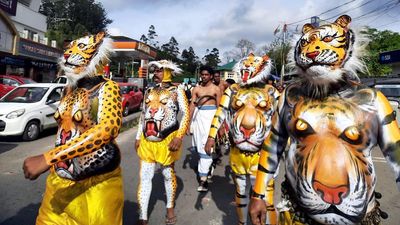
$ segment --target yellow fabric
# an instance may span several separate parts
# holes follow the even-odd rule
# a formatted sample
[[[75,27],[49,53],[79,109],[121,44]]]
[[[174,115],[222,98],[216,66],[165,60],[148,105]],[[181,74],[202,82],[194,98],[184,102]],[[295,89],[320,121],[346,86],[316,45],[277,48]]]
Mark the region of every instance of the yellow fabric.
[[[289,211],[281,211],[283,212],[279,212],[279,225],[304,225],[306,224],[299,221],[294,219],[295,214]]]
[[[118,168],[113,171],[105,174],[97,175],[81,181],[73,181],[61,178],[52,170],[47,178],[46,189],[36,222],[37,225],[122,225],[123,206],[124,202],[123,185],[121,170],[122,169]]]
[[[170,69],[166,68],[164,68],[163,71],[163,78],[162,82],[171,82],[172,80],[172,71]]]
[[[237,174],[245,174],[256,175],[258,165],[259,157],[260,157],[259,153],[256,153],[252,155],[247,155],[241,152],[238,148],[234,147],[232,147],[230,153],[230,164],[233,171]]]
[[[169,165],[171,164],[180,158],[182,146],[181,146],[179,150],[173,152],[168,149],[169,144],[176,135],[178,131],[174,131],[163,140],[159,142],[154,142],[146,140],[143,134],[141,136],[139,149],[137,151],[138,155],[140,159],[150,163],[155,162],[159,163],[165,166],[165,165]]]

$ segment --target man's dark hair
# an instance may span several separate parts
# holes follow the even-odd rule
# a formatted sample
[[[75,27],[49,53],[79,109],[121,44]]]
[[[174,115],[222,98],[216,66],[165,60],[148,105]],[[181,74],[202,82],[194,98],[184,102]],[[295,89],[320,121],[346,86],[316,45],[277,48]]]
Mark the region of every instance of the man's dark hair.
[[[226,82],[230,85],[234,84],[236,82],[232,79],[226,79]]]
[[[199,72],[200,70],[200,72],[204,70],[208,71],[209,74],[213,76],[214,75],[214,71],[210,66],[204,65],[202,67],[201,65]]]

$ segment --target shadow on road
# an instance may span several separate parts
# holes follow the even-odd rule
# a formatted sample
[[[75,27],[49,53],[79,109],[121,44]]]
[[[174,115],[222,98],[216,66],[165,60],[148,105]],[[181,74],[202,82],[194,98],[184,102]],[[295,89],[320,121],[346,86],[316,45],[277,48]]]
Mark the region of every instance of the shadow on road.
[[[36,218],[39,210],[40,204],[41,203],[37,204],[30,204],[27,206],[23,208],[14,216],[9,218],[1,223],[1,225],[20,225],[24,224],[25,225],[34,224],[33,220],[34,221],[36,221]]]
[[[222,219],[222,224],[237,224],[238,222],[236,213],[234,197],[235,191],[235,185],[231,181],[232,172],[230,166],[226,165],[225,167],[224,176],[213,175],[212,180],[209,191],[211,192],[211,197],[220,211],[223,212]]]
[[[138,212],[139,206],[136,202],[126,201],[124,202],[123,219],[123,224],[126,225],[131,225],[135,224],[139,217],[139,216]]]

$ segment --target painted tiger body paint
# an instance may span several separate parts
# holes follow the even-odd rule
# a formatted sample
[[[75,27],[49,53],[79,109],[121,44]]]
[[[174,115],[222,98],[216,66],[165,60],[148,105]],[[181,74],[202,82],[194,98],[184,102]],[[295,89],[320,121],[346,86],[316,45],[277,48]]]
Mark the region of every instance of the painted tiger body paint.
[[[285,153],[286,181],[292,193],[291,198],[285,200],[300,206],[307,218],[311,218],[311,223],[334,224],[379,224],[380,217],[375,221],[368,221],[367,215],[373,214],[378,207],[375,198],[376,175],[371,155],[372,148],[378,144],[395,173],[397,184],[400,188],[400,133],[396,120],[392,119],[393,110],[385,96],[379,91],[354,84],[358,79],[356,72],[364,67],[359,59],[361,49],[357,49],[360,45],[355,34],[347,27],[351,19],[347,16],[341,16],[334,23],[315,28],[307,24],[303,28],[303,35],[297,43],[292,56],[302,78],[287,87],[279,100],[277,112],[273,115],[271,131],[273,130],[264,142],[261,153],[258,172],[254,192],[259,193],[265,189],[267,183],[272,180],[280,159]],[[280,225],[286,223],[289,215],[282,206]],[[288,151],[284,153],[289,138]]]
[[[223,121],[227,122],[229,129],[229,135],[231,143],[230,158],[230,165],[234,174],[234,178],[236,189],[236,194],[235,198],[237,207],[237,214],[239,218],[239,223],[246,224],[247,218],[247,208],[248,198],[246,190],[246,177],[248,177],[253,185],[260,155],[260,150],[264,140],[270,131],[271,123],[271,118],[274,111],[279,93],[273,86],[266,84],[266,80],[270,74],[271,62],[268,56],[259,57],[251,53],[235,65],[235,72],[239,74],[241,78],[239,84],[234,84],[226,89],[221,99],[220,104],[213,119],[209,134],[209,137],[215,139],[218,131]],[[270,202],[273,197],[273,181],[271,181],[270,186],[258,193],[264,197],[265,201]],[[270,217],[268,223],[275,221],[274,212],[273,207],[268,209]]]

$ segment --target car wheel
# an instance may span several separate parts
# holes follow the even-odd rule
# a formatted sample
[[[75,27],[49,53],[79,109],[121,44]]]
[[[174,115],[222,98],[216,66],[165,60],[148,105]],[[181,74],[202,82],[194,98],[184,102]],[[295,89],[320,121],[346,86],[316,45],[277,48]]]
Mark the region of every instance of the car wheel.
[[[30,121],[25,128],[22,138],[25,141],[32,141],[38,138],[40,131],[39,123],[36,121]]]
[[[129,112],[129,109],[126,105],[123,110],[123,114],[122,112],[123,116],[128,116]]]

